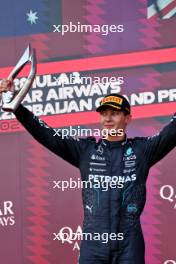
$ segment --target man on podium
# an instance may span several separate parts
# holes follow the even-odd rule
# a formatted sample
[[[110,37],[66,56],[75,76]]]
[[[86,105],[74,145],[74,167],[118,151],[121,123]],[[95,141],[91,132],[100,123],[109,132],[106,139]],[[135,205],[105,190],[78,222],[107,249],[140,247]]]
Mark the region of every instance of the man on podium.
[[[14,112],[17,119],[36,140],[44,146],[80,170],[82,181],[103,182],[109,182],[109,187],[105,192],[101,185],[98,189],[93,185],[83,189],[84,220],[83,225],[83,233],[106,233],[110,236],[107,244],[100,240],[83,240],[81,244],[79,264],[145,264],[145,245],[140,222],[140,216],[143,210],[146,200],[146,181],[150,168],[168,154],[176,145],[176,115],[174,115],[169,124],[164,127],[161,132],[151,137],[142,137],[128,138],[126,134],[126,129],[131,120],[131,108],[127,99],[123,96],[119,94],[109,94],[102,99],[99,106],[96,110],[100,115],[100,122],[103,129],[108,129],[108,134],[107,138],[102,138],[97,142],[94,137],[80,138],[75,138],[70,136],[64,137],[59,133],[55,136],[55,130],[42,121],[21,104],[18,107]],[[3,79],[1,83],[0,88],[0,93],[8,91],[12,85],[12,80]],[[115,133],[120,129],[124,131],[123,136]],[[123,185],[119,189],[119,183]],[[117,233],[122,235],[117,237]]]

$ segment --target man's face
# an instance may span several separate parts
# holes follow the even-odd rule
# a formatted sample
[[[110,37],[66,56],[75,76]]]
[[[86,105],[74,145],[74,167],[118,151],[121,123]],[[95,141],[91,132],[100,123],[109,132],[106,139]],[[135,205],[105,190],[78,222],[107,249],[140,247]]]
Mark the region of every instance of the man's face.
[[[126,114],[122,111],[117,109],[117,110],[110,107],[108,107],[106,108],[100,112],[100,122],[102,126],[103,129],[107,129],[109,130],[114,129],[119,130],[117,129],[122,129],[125,131],[127,125],[130,123],[131,119],[131,115],[130,114],[124,115]]]

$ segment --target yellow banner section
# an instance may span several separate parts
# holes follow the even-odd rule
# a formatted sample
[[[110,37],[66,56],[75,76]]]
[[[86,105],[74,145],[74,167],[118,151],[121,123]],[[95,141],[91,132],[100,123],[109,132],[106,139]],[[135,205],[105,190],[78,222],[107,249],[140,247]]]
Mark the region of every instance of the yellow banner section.
[[[104,98],[102,99],[101,104],[101,105],[107,102],[113,102],[121,105],[123,101],[123,99],[119,97],[114,96],[110,96],[106,98]]]

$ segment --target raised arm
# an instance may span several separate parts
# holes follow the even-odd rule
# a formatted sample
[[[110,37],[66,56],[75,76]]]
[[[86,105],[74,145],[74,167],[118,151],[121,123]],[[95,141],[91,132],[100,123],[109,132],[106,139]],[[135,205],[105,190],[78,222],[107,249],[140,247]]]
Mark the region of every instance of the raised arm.
[[[61,136],[63,135],[58,130],[56,134],[56,130],[50,127],[44,122],[37,117],[35,115],[22,105],[20,105],[14,113],[17,119],[26,129],[36,140],[51,151],[59,156],[73,165],[77,167],[79,167],[79,160],[82,152],[86,147],[87,143],[87,139],[82,139],[74,138],[69,136],[65,137]]]
[[[149,161],[150,166],[154,165],[154,164],[160,160],[170,152],[176,145],[176,112],[170,121],[170,123],[163,128],[159,133],[151,137],[149,137],[146,139],[147,147],[146,151],[147,153],[147,157]]]
[[[73,165],[77,167],[79,166],[79,160],[81,156],[82,151],[85,149],[88,142],[86,139],[78,139],[71,137],[62,137],[62,134],[55,131],[56,130],[50,127],[31,112],[21,104],[16,110],[14,113],[17,119],[37,141],[59,156]],[[11,80],[3,79],[0,84],[0,93],[9,91],[13,85],[13,81]]]

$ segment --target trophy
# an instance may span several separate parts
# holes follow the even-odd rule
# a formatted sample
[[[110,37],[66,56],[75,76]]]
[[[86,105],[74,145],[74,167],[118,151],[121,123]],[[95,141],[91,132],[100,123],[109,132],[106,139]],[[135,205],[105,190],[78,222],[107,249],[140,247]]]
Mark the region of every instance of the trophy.
[[[18,89],[20,90],[16,90],[14,89],[16,88],[12,87],[10,88],[14,90],[10,90],[2,93],[2,110],[10,112],[14,112],[18,107],[28,92],[34,80],[36,73],[36,60],[35,49],[31,48],[30,44],[29,44],[24,52],[22,56],[14,68],[9,75],[7,79],[12,79],[13,81],[18,74],[28,62],[31,63],[31,66],[29,74],[22,88]]]

